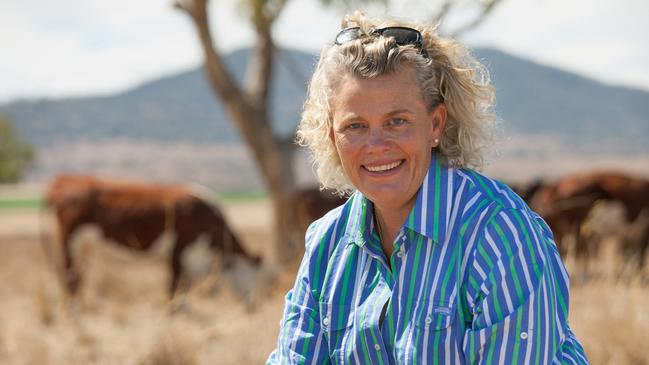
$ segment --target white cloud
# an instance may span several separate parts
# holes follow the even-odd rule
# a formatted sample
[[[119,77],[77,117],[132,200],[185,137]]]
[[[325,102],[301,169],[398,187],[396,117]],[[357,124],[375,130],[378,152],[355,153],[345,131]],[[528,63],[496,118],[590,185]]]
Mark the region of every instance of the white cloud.
[[[186,15],[172,8],[170,0],[62,0],[58,1],[25,0],[21,1],[0,1],[0,22],[7,31],[0,32],[0,46],[4,50],[0,62],[0,102],[22,97],[63,96],[113,92],[135,85],[146,80],[198,65],[202,58],[194,28]],[[505,0],[487,22],[462,40],[475,45],[490,45],[524,57],[567,69],[612,83],[620,83],[649,89],[649,28],[644,25],[649,16],[649,2],[642,0],[621,0],[617,2],[584,0]],[[316,51],[332,38],[339,26],[342,11],[322,8],[317,0],[292,0],[273,29],[280,45]],[[219,49],[227,51],[251,44],[252,32],[233,6],[235,0],[220,0],[210,2],[211,22]],[[403,0],[393,3],[392,14],[408,17],[424,17],[428,12],[429,2]]]
[[[616,2],[583,0],[562,1],[558,0],[503,0],[501,7],[478,29],[467,37],[467,41],[476,44],[493,46],[526,58],[534,60],[614,84],[621,84],[649,89],[649,29],[645,24],[649,16],[649,2],[641,0],[621,0]]]
[[[52,96],[110,92],[130,86],[139,81],[164,74],[170,70],[191,67],[199,62],[200,54],[192,28],[184,16],[166,4],[151,0],[132,2],[122,0],[109,2],[68,0],[60,3],[48,2],[41,6],[33,1],[22,3],[17,2],[0,10],[0,22],[12,31],[0,33],[0,44],[9,51],[0,60],[0,72],[3,76],[3,83],[0,87],[0,100],[26,96]],[[61,4],[57,8],[52,4]]]

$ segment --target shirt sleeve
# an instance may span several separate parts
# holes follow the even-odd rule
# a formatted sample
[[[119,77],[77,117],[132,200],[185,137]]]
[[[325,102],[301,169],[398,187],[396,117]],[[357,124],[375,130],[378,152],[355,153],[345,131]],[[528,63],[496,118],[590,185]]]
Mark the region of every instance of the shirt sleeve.
[[[470,314],[462,345],[466,362],[473,364],[588,364],[583,349],[568,326],[569,287],[568,276],[546,224],[526,210],[511,209],[499,211],[487,224],[474,252],[469,277],[470,286],[466,296]]]
[[[280,322],[280,328],[276,348],[269,357],[266,364],[330,364],[328,349],[319,320],[318,304],[312,295],[311,281],[313,265],[318,255],[322,255],[322,250],[320,246],[326,243],[317,241],[317,222],[310,226],[307,232],[305,255],[300,266],[294,286],[286,295],[283,316]]]

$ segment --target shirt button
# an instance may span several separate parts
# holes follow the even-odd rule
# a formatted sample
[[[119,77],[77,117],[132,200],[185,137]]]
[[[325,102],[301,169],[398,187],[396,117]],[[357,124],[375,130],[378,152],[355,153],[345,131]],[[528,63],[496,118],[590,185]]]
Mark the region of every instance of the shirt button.
[[[330,322],[329,318],[327,317],[326,316],[323,320],[323,324],[326,326],[328,326]]]
[[[402,259],[403,259],[404,255],[403,251],[401,250],[400,249],[397,253],[397,256]]]
[[[425,323],[428,324],[432,323],[432,318],[429,316],[428,315],[425,319]]]
[[[374,347],[376,351],[380,351],[381,348],[379,344],[375,344]]]
[[[527,332],[521,332],[520,337],[522,340],[526,340],[528,337],[528,336]]]

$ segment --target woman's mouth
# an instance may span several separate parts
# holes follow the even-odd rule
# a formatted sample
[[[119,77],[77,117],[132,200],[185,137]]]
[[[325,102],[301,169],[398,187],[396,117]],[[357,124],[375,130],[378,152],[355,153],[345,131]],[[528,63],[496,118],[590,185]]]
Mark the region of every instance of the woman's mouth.
[[[405,160],[399,160],[394,162],[386,164],[376,165],[363,165],[363,167],[367,170],[371,172],[380,173],[387,172],[396,168],[401,165],[404,161]]]

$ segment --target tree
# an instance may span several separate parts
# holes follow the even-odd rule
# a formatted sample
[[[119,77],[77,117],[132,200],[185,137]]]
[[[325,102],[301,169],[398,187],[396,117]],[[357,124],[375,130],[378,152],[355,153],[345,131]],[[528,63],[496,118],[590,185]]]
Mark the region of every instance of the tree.
[[[271,27],[282,11],[288,0],[241,0],[241,4],[246,11],[251,25],[255,31],[255,42],[250,53],[246,74],[243,83],[238,83],[227,69],[222,55],[215,47],[208,20],[207,5],[208,0],[174,0],[174,6],[188,14],[196,28],[204,54],[204,66],[211,86],[224,105],[237,129],[250,149],[271,197],[274,218],[273,237],[275,261],[280,264],[287,262],[300,252],[302,239],[292,198],[295,190],[295,177],[292,164],[292,148],[288,147],[292,141],[277,135],[273,130],[269,110],[269,94],[274,58],[275,44],[271,31]],[[459,27],[458,32],[464,32],[478,25],[500,0],[473,0],[482,10],[474,19]],[[440,20],[454,8],[460,5],[465,5],[467,1],[455,0],[444,0],[439,6],[439,10],[432,15],[432,20]],[[351,7],[363,2],[374,2],[386,4],[388,0],[321,0],[324,4]]]
[[[31,164],[34,157],[34,152],[32,147],[20,139],[14,131],[12,124],[7,117],[0,117],[0,183],[7,182],[14,182],[18,181],[22,178],[24,173]]]

